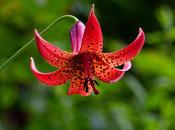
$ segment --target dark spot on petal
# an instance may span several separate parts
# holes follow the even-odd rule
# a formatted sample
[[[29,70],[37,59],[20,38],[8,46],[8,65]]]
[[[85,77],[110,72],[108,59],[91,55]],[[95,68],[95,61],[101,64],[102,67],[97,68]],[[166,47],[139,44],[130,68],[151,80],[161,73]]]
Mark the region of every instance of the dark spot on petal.
[[[91,25],[92,30],[96,29],[95,28],[94,25]]]
[[[50,76],[47,77],[49,78],[47,79],[52,80]]]

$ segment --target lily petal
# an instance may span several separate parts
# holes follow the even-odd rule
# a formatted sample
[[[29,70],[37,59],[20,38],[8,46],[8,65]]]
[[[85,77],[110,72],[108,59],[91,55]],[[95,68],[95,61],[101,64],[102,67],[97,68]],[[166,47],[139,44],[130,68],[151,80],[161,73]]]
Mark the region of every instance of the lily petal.
[[[139,32],[139,33],[135,40],[129,45],[126,47],[118,51],[109,53],[102,53],[102,56],[105,62],[111,66],[113,67],[118,66],[124,64],[129,61],[131,60],[139,53],[143,46],[144,45],[145,37],[143,30],[140,27]]]
[[[102,81],[108,83],[112,83],[116,82],[121,79],[125,72],[126,71],[130,69],[131,68],[131,64],[132,63],[128,62],[125,64],[124,65],[123,69],[118,69],[111,67],[105,63],[103,62],[97,62],[94,67],[95,69],[95,76]]]
[[[71,53],[67,52],[64,51],[53,45],[42,38],[37,31],[36,29],[35,31],[35,38],[37,45],[38,49],[40,53],[46,61],[50,64],[55,67],[61,67],[65,65],[67,60],[68,60],[71,55]]]
[[[86,96],[90,95],[92,91],[92,87],[90,87],[89,83],[88,86],[88,91],[87,93],[84,87],[84,84],[85,80],[78,77],[72,77],[70,80],[70,86],[68,91],[68,95],[76,94],[80,94],[82,96]]]
[[[120,71],[128,71],[132,66],[131,62],[130,61],[126,63],[125,63],[122,69],[117,69]]]
[[[86,26],[82,42],[82,46],[80,50],[80,52],[86,52],[84,51],[94,52],[99,53],[97,52],[102,52],[103,44],[103,40],[101,28],[99,23],[94,13],[94,6],[92,6],[91,10],[90,15],[86,24]]]
[[[82,40],[85,28],[85,25],[80,21],[79,21],[74,24],[76,25],[72,25],[74,26],[70,29],[70,33],[71,45],[73,53],[78,53],[81,47]]]
[[[51,86],[55,86],[63,84],[69,79],[69,75],[70,74],[66,73],[66,69],[64,68],[61,69],[53,72],[47,73],[42,73],[37,70],[35,66],[35,64],[33,58],[31,58],[31,64],[30,66],[32,71],[37,78],[39,80],[43,83],[48,85]]]
[[[84,85],[86,76],[85,77],[83,62],[82,55],[76,55],[76,56],[69,60],[69,68],[71,68],[70,73],[71,78],[70,79],[70,86],[68,91],[68,95],[77,94],[79,94],[83,96],[87,96],[92,92],[92,88],[91,86],[90,88],[88,84],[88,91],[86,93],[86,89]]]

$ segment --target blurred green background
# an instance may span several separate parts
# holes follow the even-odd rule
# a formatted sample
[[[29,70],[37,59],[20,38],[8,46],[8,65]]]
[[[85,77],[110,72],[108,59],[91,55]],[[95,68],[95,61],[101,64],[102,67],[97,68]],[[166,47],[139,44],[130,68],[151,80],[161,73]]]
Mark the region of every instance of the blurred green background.
[[[141,52],[133,61],[133,66],[131,70],[127,72],[119,82],[112,84],[100,83],[99,89],[101,93],[97,96],[93,94],[87,97],[82,97],[78,95],[67,96],[67,92],[69,84],[57,87],[49,88],[39,82],[33,75],[29,67],[29,59],[31,56],[35,59],[37,68],[42,72],[46,72],[56,70],[42,59],[34,43],[33,43],[11,64],[0,73],[0,130],[107,130],[175,130],[175,37],[175,0],[169,0],[165,1],[157,0],[104,0],[89,1],[73,0],[0,0],[0,64],[4,63],[9,57],[33,37],[33,31],[35,27],[40,31],[55,19],[56,17],[67,14],[73,14],[86,24],[92,2],[95,3],[95,11],[102,28],[104,39],[104,52],[114,51],[127,45],[137,36],[139,27],[142,27],[146,35],[146,41],[144,47]],[[44,38],[65,50],[70,51],[70,47],[69,30],[73,23],[71,20],[65,20],[56,25],[43,36]]]

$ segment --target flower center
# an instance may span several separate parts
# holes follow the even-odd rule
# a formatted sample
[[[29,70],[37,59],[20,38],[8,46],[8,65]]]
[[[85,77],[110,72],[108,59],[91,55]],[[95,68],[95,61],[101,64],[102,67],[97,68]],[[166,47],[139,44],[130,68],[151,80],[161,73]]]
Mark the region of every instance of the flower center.
[[[88,92],[89,90],[88,85],[90,85],[91,86],[93,90],[96,95],[99,94],[99,91],[96,89],[95,84],[99,85],[98,82],[93,79],[93,75],[91,71],[93,70],[92,66],[93,62],[93,58],[89,55],[87,53],[83,53],[82,55],[82,59],[84,68],[85,79],[84,86],[85,91]]]

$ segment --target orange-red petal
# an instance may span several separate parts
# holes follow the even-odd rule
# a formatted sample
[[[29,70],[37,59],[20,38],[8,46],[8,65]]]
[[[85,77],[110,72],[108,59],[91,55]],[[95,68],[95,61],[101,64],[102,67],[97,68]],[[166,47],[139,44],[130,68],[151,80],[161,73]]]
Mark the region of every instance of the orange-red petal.
[[[80,77],[82,75],[76,75],[78,76],[73,76],[70,80],[70,86],[68,91],[68,95],[76,94],[80,94],[82,96],[86,96],[90,95],[92,91],[92,87],[91,87],[89,83],[88,85],[88,91],[86,92],[84,85],[85,80]]]
[[[41,37],[37,31],[36,29],[35,31],[35,38],[37,45],[39,51],[42,56],[47,62],[53,66],[58,68],[59,67],[65,66],[64,65],[68,62],[66,62],[69,58],[71,55],[71,53],[66,52],[55,46],[45,40]]]
[[[67,69],[63,68],[59,70],[53,72],[47,73],[42,73],[37,70],[35,66],[35,64],[33,58],[31,58],[31,64],[30,66],[32,71],[38,80],[39,80],[43,83],[50,86],[55,86],[63,84],[69,79],[69,74]]]
[[[81,47],[80,52],[87,52],[85,51],[92,52],[102,52],[103,45],[103,41],[101,28],[99,23],[94,13],[94,6],[92,6],[90,14],[88,20],[86,24],[86,26],[82,42],[82,46]]]
[[[88,92],[86,92],[85,79],[87,75],[86,74],[84,70],[85,70],[85,64],[83,62],[84,60],[88,60],[89,59],[84,59],[84,53],[77,55],[73,57],[69,60],[69,68],[71,69],[70,72],[70,77],[71,75],[70,82],[70,87],[68,91],[68,95],[77,94],[79,94],[83,96],[88,96],[92,91],[92,86],[91,88],[89,83],[88,86]],[[88,64],[90,65],[89,67],[89,71],[92,75],[91,69],[93,64]]]
[[[131,67],[131,63],[129,62],[124,65],[123,69],[119,69],[111,67],[109,65],[102,61],[97,61],[99,62],[95,62],[94,66],[95,72],[95,76],[102,81],[107,83],[111,83],[116,82],[121,79],[125,72],[126,71],[130,69]]]
[[[102,53],[102,57],[105,62],[111,66],[114,67],[114,66],[118,66],[124,64],[129,61],[131,60],[139,53],[143,46],[144,45],[145,37],[143,30],[140,27],[139,32],[139,33],[135,40],[129,45],[126,47],[118,51],[109,53]]]

